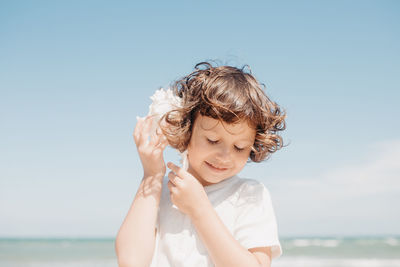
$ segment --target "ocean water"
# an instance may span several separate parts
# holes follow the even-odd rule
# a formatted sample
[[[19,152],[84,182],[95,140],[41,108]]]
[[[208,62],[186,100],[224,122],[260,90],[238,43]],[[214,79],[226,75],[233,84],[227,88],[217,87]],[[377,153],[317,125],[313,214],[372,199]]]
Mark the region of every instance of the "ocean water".
[[[283,251],[283,255],[279,258],[273,261],[272,266],[277,267],[400,267],[400,237],[354,237],[352,238],[289,238],[281,240]]]
[[[322,238],[312,238],[287,238],[281,239],[284,254],[279,258],[273,261],[272,266],[277,267],[394,267],[400,267],[400,237],[386,237]],[[0,267],[65,267],[69,266],[86,267],[111,267],[117,265],[113,239],[20,239],[0,238]]]

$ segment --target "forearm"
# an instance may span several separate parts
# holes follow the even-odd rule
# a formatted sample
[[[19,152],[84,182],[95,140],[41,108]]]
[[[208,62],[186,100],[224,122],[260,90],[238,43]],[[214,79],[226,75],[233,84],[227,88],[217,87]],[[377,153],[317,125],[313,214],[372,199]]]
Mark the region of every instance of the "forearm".
[[[251,266],[259,267],[261,265],[255,256],[239,243],[232,235],[223,223],[210,203],[203,208],[201,213],[197,217],[196,215],[190,216],[198,234],[206,248],[216,267],[233,267],[237,266],[240,267],[244,266],[253,267]]]
[[[117,236],[115,245],[116,253],[118,258],[119,266],[149,266],[154,251],[155,241],[155,228],[162,187],[162,181],[164,174],[154,177],[147,177],[143,178],[134,200],[122,225],[121,226]]]

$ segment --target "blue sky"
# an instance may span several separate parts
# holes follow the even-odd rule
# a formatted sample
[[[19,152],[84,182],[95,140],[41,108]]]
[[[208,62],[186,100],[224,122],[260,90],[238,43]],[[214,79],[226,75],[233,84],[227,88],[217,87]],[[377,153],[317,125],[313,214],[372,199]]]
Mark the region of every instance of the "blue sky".
[[[265,163],[248,165],[241,174],[264,182],[271,191],[281,236],[324,235],[357,235],[400,234],[400,213],[396,203],[400,203],[400,127],[398,122],[400,93],[400,35],[399,2],[392,1],[227,1],[2,1],[0,9],[0,236],[61,236],[66,237],[115,236],[136,192],[142,173],[132,136],[137,116],[146,115],[152,93],[161,86],[166,87],[175,80],[191,71],[196,63],[210,59],[237,66],[248,64],[257,78],[267,86],[267,94],[288,111],[287,129],[283,136],[288,146],[275,154]],[[166,153],[167,160],[177,161],[176,152],[170,149]]]

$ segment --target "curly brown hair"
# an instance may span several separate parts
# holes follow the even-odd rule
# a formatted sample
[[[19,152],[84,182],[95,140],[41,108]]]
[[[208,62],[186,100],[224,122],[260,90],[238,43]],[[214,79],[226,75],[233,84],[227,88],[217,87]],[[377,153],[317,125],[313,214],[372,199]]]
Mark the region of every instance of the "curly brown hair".
[[[267,158],[273,153],[284,146],[282,138],[278,133],[286,128],[285,121],[286,115],[275,102],[271,101],[265,93],[263,89],[264,85],[259,83],[250,72],[245,71],[247,64],[240,69],[232,66],[219,66],[215,67],[208,62],[201,62],[196,65],[193,72],[186,76],[176,81],[172,86],[175,95],[182,99],[182,107],[168,112],[160,119],[165,123],[160,123],[160,127],[172,147],[177,149],[181,152],[186,150],[191,138],[192,126],[198,113],[204,116],[208,116],[229,123],[234,123],[245,120],[256,130],[255,142],[252,147],[249,157],[253,162],[260,162]]]

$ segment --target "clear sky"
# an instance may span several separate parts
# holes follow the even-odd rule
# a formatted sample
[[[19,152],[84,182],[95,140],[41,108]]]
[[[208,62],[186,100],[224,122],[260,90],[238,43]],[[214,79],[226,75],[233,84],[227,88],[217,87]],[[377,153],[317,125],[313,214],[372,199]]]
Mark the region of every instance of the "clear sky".
[[[240,175],[262,181],[271,192],[281,236],[330,235],[400,235],[400,106],[400,5],[397,1],[0,1],[0,236],[57,237],[115,237],[134,197],[142,172],[132,137],[137,115],[144,116],[150,103],[149,97],[161,86],[166,87],[175,80],[191,71],[197,62],[212,59],[235,66],[250,65],[253,73],[267,88],[267,94],[288,111],[287,129],[283,136],[287,146],[264,163],[248,165]],[[166,153],[166,160],[178,161],[177,153],[170,148]]]

